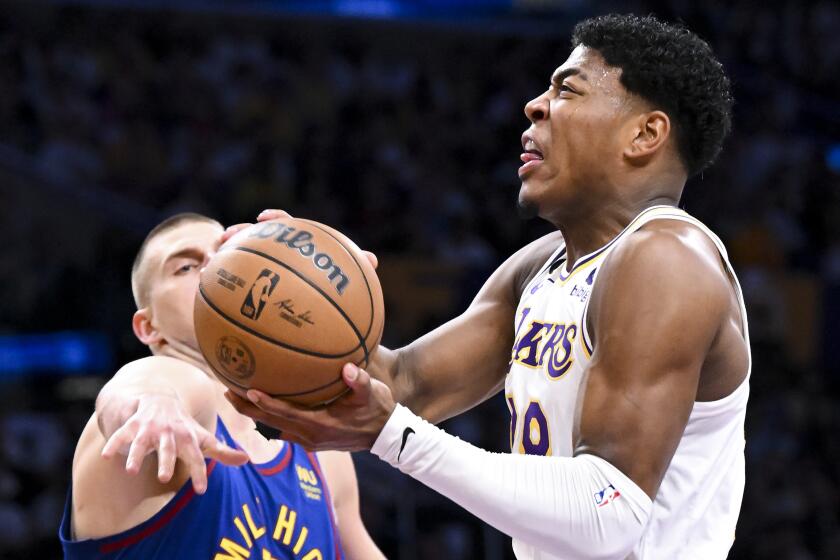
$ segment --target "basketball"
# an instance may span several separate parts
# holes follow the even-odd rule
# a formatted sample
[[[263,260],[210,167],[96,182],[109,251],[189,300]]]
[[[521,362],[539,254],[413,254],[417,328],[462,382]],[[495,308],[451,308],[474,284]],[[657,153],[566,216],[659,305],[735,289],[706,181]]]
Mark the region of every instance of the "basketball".
[[[234,390],[258,389],[272,396],[312,407],[333,400],[348,390],[341,376],[342,365],[349,362],[366,367],[381,340],[384,321],[383,294],[375,270],[359,248],[344,235],[325,225],[305,219],[285,218],[255,224],[238,233],[224,244],[202,272],[194,309],[196,337],[202,353],[221,381]]]

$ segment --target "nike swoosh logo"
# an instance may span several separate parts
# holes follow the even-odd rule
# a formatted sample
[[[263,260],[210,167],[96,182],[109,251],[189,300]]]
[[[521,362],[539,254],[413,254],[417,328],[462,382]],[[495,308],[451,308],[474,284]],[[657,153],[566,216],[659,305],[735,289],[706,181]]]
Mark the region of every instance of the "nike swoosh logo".
[[[399,462],[401,454],[404,449],[407,442],[408,438],[411,434],[416,433],[411,427],[408,427],[404,430],[402,438],[402,442],[398,456],[398,462]]]

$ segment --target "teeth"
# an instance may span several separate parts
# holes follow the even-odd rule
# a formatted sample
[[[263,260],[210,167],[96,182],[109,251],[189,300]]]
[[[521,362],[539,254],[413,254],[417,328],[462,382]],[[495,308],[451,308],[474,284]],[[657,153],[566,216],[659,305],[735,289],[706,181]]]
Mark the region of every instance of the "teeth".
[[[526,135],[522,135],[525,137],[525,141],[523,144],[523,152],[529,154],[535,157],[534,158],[542,160],[543,159],[543,155],[538,148],[536,143],[533,138]]]

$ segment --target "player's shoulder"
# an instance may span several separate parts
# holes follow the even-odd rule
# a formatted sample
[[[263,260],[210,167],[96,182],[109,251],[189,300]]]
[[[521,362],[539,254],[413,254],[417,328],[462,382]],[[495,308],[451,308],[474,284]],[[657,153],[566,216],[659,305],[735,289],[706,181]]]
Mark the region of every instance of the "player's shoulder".
[[[554,252],[564,243],[563,237],[560,231],[554,231],[537,239],[526,245],[511,256],[503,265],[508,267],[513,279],[514,288],[518,297],[527,285],[540,271]]]
[[[524,246],[502,263],[491,276],[478,294],[474,303],[491,301],[495,304],[501,302],[515,310],[522,293],[527,285],[541,269],[548,259],[563,243],[562,235],[557,231],[546,235]]]
[[[635,280],[647,283],[655,282],[658,286],[669,285],[676,291],[689,289],[695,292],[703,291],[710,295],[716,294],[723,296],[729,293],[730,281],[723,256],[713,240],[699,225],[688,221],[662,219],[648,222],[621,241],[604,261],[602,276],[607,280],[612,279],[630,288]]]
[[[516,252],[513,256],[525,262],[538,262],[541,264],[557,249],[563,244],[564,240],[561,232],[558,230],[549,233],[529,243]]]
[[[687,265],[694,269],[704,269],[708,272],[726,273],[723,256],[707,230],[701,227],[700,222],[677,220],[660,219],[650,221],[629,236],[629,249],[638,252],[639,258],[647,257],[655,260],[678,261]],[[719,277],[724,278],[725,273]]]

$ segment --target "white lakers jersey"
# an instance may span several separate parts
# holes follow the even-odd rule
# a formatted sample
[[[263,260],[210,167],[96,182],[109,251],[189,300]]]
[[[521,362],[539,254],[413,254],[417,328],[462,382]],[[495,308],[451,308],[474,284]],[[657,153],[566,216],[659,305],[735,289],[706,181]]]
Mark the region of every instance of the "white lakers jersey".
[[[746,334],[746,313],[741,292],[724,247],[719,238],[701,223],[681,210],[668,206],[655,206],[644,211],[607,245],[579,259],[571,271],[566,267],[564,246],[559,247],[523,292],[515,320],[515,339],[510,370],[505,383],[506,399],[511,412],[511,448],[513,452],[567,457],[572,455],[572,430],[582,376],[591,356],[592,346],[585,327],[588,302],[604,259],[630,234],[652,220],[679,220],[693,224],[711,238],[717,247],[735,282]],[[695,402],[684,433],[654,501],[650,519],[642,538],[629,558],[636,560],[668,559],[672,560],[693,559],[712,560],[725,558],[732,544],[744,487],[744,422],[749,389],[749,376],[730,396],[714,402]],[[560,557],[515,540],[513,545],[518,559],[553,560]]]

